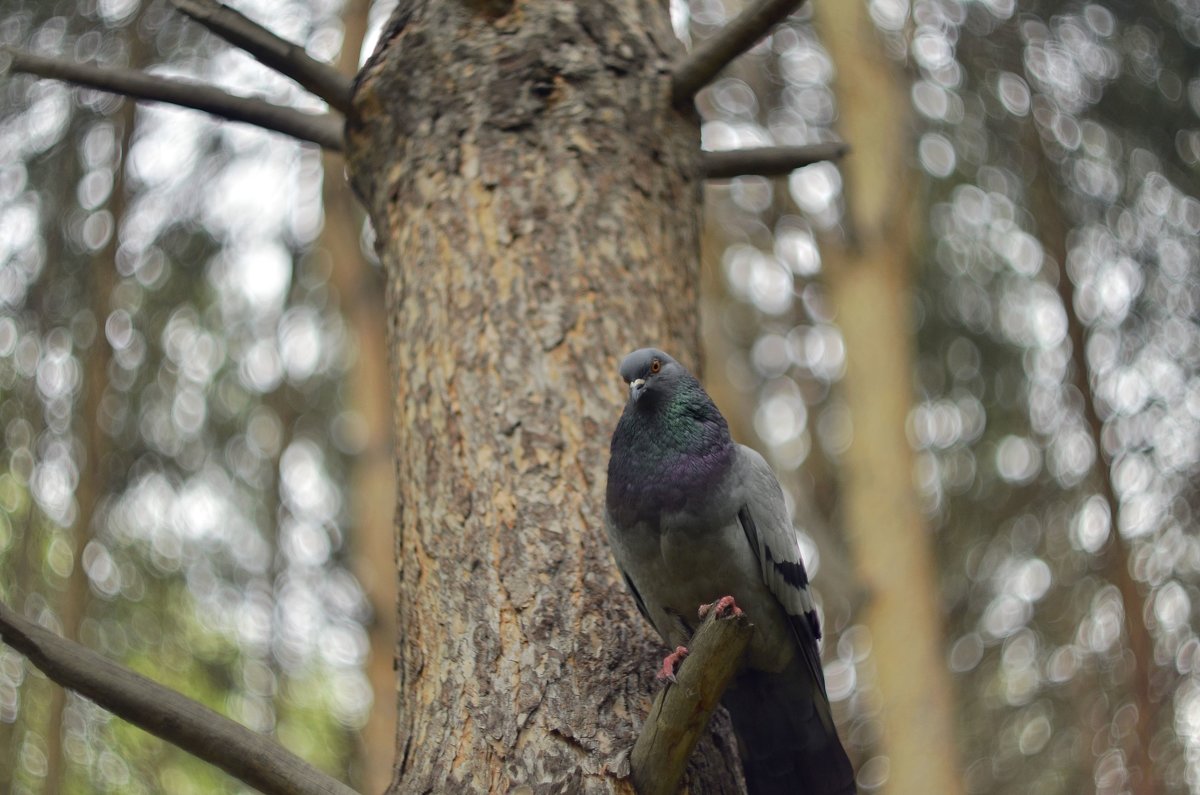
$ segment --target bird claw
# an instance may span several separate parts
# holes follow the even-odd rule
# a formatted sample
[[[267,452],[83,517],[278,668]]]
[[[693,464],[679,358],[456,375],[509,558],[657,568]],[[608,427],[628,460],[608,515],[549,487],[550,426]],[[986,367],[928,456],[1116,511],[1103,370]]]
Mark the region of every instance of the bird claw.
[[[689,654],[689,650],[683,646],[677,646],[675,651],[665,657],[659,670],[656,675],[656,679],[660,681],[665,680],[672,682],[676,682],[676,671],[682,662]]]
[[[715,616],[719,619],[739,616],[743,615],[743,611],[738,607],[733,597],[728,595],[717,600],[710,604],[701,605],[698,610],[699,619],[703,620],[708,616],[710,612],[715,612]]]

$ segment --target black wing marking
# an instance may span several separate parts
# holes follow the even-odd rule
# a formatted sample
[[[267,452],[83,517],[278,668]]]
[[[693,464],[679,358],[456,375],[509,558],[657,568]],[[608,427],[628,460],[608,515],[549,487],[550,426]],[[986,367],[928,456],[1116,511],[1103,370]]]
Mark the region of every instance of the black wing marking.
[[[766,556],[769,562],[780,574],[786,583],[796,588],[806,590],[808,589],[809,581],[806,571],[801,563],[776,560],[772,554],[769,546],[765,546]],[[815,640],[822,638],[819,618],[815,610],[807,610],[803,615],[809,625]]]
[[[823,695],[826,694],[825,680],[819,652],[818,641],[820,634],[819,620],[814,609],[799,616],[788,614],[789,623],[805,663]],[[795,568],[807,584],[807,576],[802,564],[776,561],[769,548],[759,538],[757,528],[747,506],[738,512],[738,519],[751,546],[761,561],[765,559],[780,573],[788,584],[797,587],[805,588],[788,579],[789,572],[795,577]],[[765,557],[760,551],[765,551]]]
[[[738,520],[756,556],[760,561],[764,561],[776,571],[788,585],[801,590],[807,590],[809,585],[807,573],[802,563],[785,560],[776,559],[769,546],[760,540],[757,528],[747,506],[738,511]],[[821,631],[819,619],[815,610],[807,610],[803,615],[815,640],[820,639]],[[789,616],[794,619],[799,617]]]
[[[808,587],[809,583],[808,576],[802,564],[796,562],[775,560],[768,545],[766,549],[767,557],[770,562],[783,578],[785,582],[794,587],[803,589]]]
[[[757,529],[747,507],[743,506],[738,513],[738,519],[747,538],[756,556],[761,560],[762,556],[758,536]]]
[[[639,612],[647,622],[654,626],[653,622],[650,617],[643,599],[630,578],[623,570],[621,573],[625,583],[634,600]]]

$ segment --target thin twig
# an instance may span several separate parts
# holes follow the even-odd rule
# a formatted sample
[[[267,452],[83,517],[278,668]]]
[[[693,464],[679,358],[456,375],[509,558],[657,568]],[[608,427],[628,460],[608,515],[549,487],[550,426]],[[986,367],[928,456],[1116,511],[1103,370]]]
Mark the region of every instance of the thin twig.
[[[818,162],[841,159],[849,150],[849,146],[842,142],[828,142],[802,146],[749,148],[721,151],[704,151],[702,155],[702,166],[705,179],[728,179],[743,175],[777,176],[786,175],[796,169]]]
[[[660,691],[653,704],[631,754],[631,775],[638,795],[674,795],[677,791],[689,757],[702,735],[726,687],[736,671],[752,635],[752,625],[744,614],[719,619],[713,610],[693,637],[690,652],[677,674],[677,680]]]
[[[270,795],[355,795],[353,790],[266,738],[188,698],[127,669],[81,645],[62,638],[20,617],[8,606],[0,602],[0,638],[23,654],[54,682],[74,690],[126,720],[220,768],[245,783]]]
[[[750,49],[775,26],[803,4],[804,0],[753,0],[735,19],[700,44],[672,71],[672,101],[677,106],[684,106],[726,66],[739,55]]]
[[[154,76],[133,70],[102,67],[45,57],[22,51],[3,49],[0,54],[9,56],[11,71],[27,73],[145,100],[164,102],[203,111],[228,120],[243,122],[315,143],[327,149],[341,151],[343,147],[343,123],[339,114],[311,114],[259,100],[235,96],[215,87],[184,82],[179,80]]]
[[[238,48],[243,50],[268,67],[293,80],[340,111],[345,112],[349,109],[352,81],[333,67],[310,57],[303,48],[278,36],[234,9],[214,0],[171,0],[175,8]]]

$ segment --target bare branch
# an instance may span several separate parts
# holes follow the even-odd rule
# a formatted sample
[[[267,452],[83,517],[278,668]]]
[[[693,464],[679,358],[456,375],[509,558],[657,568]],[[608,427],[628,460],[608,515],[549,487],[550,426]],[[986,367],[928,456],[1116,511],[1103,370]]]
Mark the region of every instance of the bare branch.
[[[752,634],[752,625],[744,614],[719,619],[713,610],[693,637],[689,655],[678,672],[677,681],[666,686],[657,696],[631,754],[631,774],[638,795],[675,795],[691,753],[703,733],[726,687],[736,671]]]
[[[329,65],[313,58],[301,47],[280,37],[237,11],[215,0],[171,0],[175,8],[238,48],[248,53],[268,67],[291,79],[325,101],[332,107],[343,112],[349,109],[353,81]]]
[[[733,21],[701,43],[672,71],[672,101],[677,106],[684,106],[727,65],[735,58],[748,50],[767,34],[773,26],[782,21],[803,4],[804,0],[753,0]]]
[[[127,669],[81,645],[66,640],[20,617],[8,606],[0,602],[0,638],[21,653],[52,680],[74,690],[126,720],[220,768],[249,785],[270,795],[355,795],[353,790],[266,738],[192,700]]]
[[[45,57],[15,50],[0,50],[11,59],[11,70],[63,81],[144,100],[164,102],[203,111],[228,120],[243,122],[315,143],[327,149],[341,151],[343,147],[343,124],[338,114],[315,115],[255,99],[235,96],[215,87],[155,76],[132,70],[102,67]]]
[[[704,151],[702,155],[702,166],[705,179],[728,179],[743,175],[778,176],[789,174],[792,170],[818,162],[841,159],[849,150],[849,146],[842,142],[829,142],[803,146],[754,148],[720,151]]]

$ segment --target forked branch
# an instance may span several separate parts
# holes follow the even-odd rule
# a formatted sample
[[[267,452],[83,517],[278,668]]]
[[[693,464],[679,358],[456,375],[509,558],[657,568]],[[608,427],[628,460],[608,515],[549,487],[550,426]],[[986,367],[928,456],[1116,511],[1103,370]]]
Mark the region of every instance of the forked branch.
[[[52,680],[87,697],[122,718],[220,768],[249,785],[265,793],[283,795],[354,795],[354,791],[265,737],[172,690],[127,669],[81,645],[62,638],[26,620],[0,602],[0,639],[20,652]]]
[[[722,151],[704,151],[702,155],[702,165],[705,179],[728,179],[742,175],[783,176],[796,169],[818,162],[841,159],[849,150],[849,146],[842,142],[829,142],[803,146],[750,148]]]
[[[684,106],[727,65],[739,55],[750,49],[775,26],[803,4],[804,0],[751,0],[750,4],[735,18],[712,36],[702,42],[674,69],[672,77],[672,100],[677,107]]]
[[[332,107],[344,113],[349,109],[352,81],[333,67],[311,57],[302,47],[284,39],[235,10],[215,0],[170,0],[175,8],[238,48],[243,50],[271,69],[291,79],[325,101]]]
[[[631,754],[631,775],[638,795],[674,795],[678,790],[688,759],[707,726],[711,716],[740,663],[751,637],[752,626],[746,615],[739,613],[729,617],[718,617],[713,610],[692,639],[690,653],[677,674],[676,682],[665,687],[656,697]]]
[[[343,148],[343,123],[339,114],[314,115],[261,100],[235,96],[213,86],[200,85],[126,69],[103,67],[46,57],[16,50],[4,50],[0,53],[9,56],[11,70],[119,94],[142,100],[164,102],[203,111],[228,120],[246,123],[315,143],[327,149],[339,151]]]

